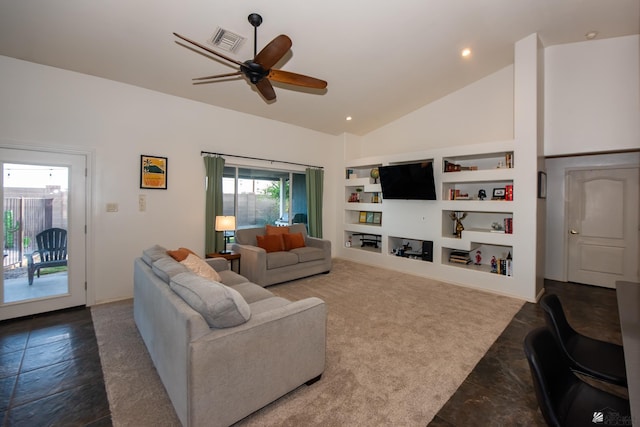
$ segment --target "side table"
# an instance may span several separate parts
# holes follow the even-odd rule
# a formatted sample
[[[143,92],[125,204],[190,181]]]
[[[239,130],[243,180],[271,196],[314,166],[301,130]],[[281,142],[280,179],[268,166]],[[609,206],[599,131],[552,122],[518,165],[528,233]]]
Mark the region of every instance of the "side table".
[[[241,254],[233,252],[225,253],[221,253],[217,252],[215,253],[207,253],[206,256],[208,258],[215,258],[219,257],[225,259],[231,263],[231,270],[236,272],[236,273],[240,274],[240,270]],[[235,271],[233,267],[234,265],[234,261],[237,261],[237,268]]]

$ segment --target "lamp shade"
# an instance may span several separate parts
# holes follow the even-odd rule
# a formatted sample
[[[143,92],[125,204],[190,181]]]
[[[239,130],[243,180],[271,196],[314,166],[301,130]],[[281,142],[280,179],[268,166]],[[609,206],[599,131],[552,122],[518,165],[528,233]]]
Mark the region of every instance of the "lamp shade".
[[[232,231],[236,229],[236,220],[235,216],[215,216],[215,231]]]

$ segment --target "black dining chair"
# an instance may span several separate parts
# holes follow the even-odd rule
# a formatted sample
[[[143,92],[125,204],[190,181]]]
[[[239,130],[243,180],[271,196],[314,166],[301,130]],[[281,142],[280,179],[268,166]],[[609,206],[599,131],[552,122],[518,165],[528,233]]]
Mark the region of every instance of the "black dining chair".
[[[601,425],[630,425],[631,419],[629,401],[588,384],[577,377],[571,369],[567,357],[559,347],[553,335],[548,328],[542,327],[529,332],[524,341],[524,351],[529,364],[537,401],[543,416],[548,425],[553,427],[566,426],[573,427]]]
[[[592,338],[579,333],[573,329],[567,320],[561,303],[557,295],[548,294],[541,299],[540,304],[543,309],[547,326],[554,336],[557,343],[567,356],[572,369],[580,373],[603,381],[622,386],[627,386],[627,381],[623,347],[616,344]]]

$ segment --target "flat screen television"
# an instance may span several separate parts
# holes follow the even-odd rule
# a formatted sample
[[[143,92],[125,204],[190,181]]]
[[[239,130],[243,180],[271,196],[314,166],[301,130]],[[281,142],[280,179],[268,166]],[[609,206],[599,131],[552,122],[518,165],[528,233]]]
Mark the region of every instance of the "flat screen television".
[[[415,163],[391,165],[379,167],[379,173],[383,199],[424,200],[436,200],[436,192],[434,179],[433,166],[431,161]]]

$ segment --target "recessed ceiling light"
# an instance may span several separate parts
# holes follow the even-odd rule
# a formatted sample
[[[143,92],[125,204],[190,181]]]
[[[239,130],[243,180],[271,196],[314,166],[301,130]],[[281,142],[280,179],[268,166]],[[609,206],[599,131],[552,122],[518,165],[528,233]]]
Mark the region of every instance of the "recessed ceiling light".
[[[587,40],[591,40],[598,36],[598,32],[596,31],[591,31],[587,33],[586,32],[585,36]]]
[[[468,48],[466,48],[461,51],[461,55],[462,57],[466,57],[470,56],[471,52],[472,51]]]
[[[347,121],[351,121],[352,119],[352,117],[351,116],[347,116],[346,119]]]

